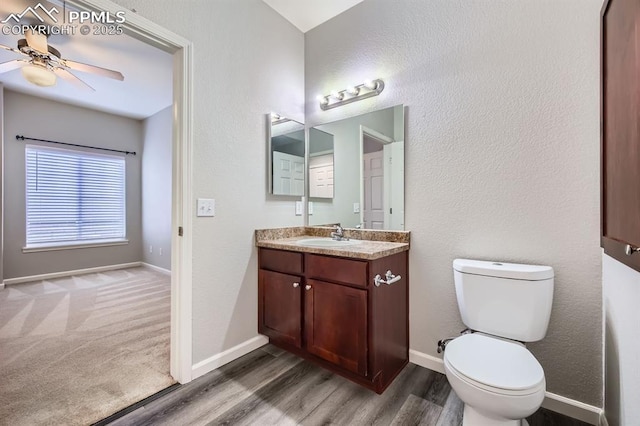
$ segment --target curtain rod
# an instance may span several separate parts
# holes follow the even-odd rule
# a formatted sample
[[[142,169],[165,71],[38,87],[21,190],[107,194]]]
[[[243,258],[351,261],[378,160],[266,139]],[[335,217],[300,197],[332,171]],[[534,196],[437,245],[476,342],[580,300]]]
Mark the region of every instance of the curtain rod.
[[[136,152],[132,152],[112,149],[95,147],[77,144],[66,143],[62,142],[48,140],[33,138],[26,137],[21,135],[16,135],[16,140],[23,140],[21,141],[28,140],[49,143],[77,147],[113,152],[122,153],[126,155],[136,155]]]

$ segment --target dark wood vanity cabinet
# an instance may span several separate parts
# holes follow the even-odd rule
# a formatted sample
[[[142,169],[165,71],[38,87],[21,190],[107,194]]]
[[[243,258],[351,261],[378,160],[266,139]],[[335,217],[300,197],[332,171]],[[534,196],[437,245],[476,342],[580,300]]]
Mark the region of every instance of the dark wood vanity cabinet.
[[[259,332],[270,337],[271,343],[317,363],[379,393],[385,389],[408,362],[408,259],[406,251],[374,260],[364,260],[263,248],[259,248]],[[374,277],[378,274],[384,277],[387,269],[403,278],[390,285],[374,286]]]
[[[602,68],[601,91],[601,244],[606,254],[640,272],[640,191],[638,187],[640,176],[640,100],[638,96],[640,89],[640,45],[638,41],[638,30],[640,30],[640,2],[631,0],[609,0],[604,2],[602,13],[601,64]]]
[[[301,308],[302,295],[299,288],[302,277],[264,270],[259,270],[259,297],[261,301],[262,309],[261,321],[263,329],[261,332],[283,343],[297,347],[301,347],[302,337],[302,315]]]
[[[310,353],[345,369],[367,377],[367,291],[343,285],[310,279],[306,281],[309,289],[305,291],[304,319],[306,344],[306,350]]]

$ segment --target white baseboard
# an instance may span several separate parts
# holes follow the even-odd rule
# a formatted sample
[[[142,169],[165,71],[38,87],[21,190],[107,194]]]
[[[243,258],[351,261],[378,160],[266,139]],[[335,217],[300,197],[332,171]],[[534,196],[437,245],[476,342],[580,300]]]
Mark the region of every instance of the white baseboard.
[[[1,284],[0,282],[0,290],[3,290],[5,287],[5,285],[3,281]]]
[[[137,267],[141,266],[142,262],[132,262],[130,263],[120,264],[89,268],[67,271],[21,277],[5,279],[2,284],[7,286],[17,284],[51,279],[91,273],[95,273],[113,270],[123,269]]]
[[[593,406],[555,394],[548,392],[546,392],[545,398],[542,404],[543,407],[549,410],[557,412],[593,425],[599,425],[601,421],[601,417],[602,409],[597,407]]]
[[[409,351],[409,361],[412,363],[442,374],[445,374],[443,359],[436,357],[411,349]]]
[[[192,380],[193,380],[230,362],[246,354],[267,344],[268,344],[269,340],[266,336],[259,335],[229,349],[197,363],[192,366]]]
[[[167,269],[156,266],[145,262],[141,262],[141,265],[148,268],[152,269],[156,271],[167,275],[171,275],[171,271]]]
[[[550,410],[582,421],[594,425],[602,425],[603,410],[597,407],[593,406],[552,393],[546,392],[542,407]],[[445,374],[443,360],[439,358],[411,349],[409,352],[409,362],[440,373]]]
[[[600,416],[600,419],[599,426],[609,426],[607,418],[606,418],[604,410],[603,410]]]

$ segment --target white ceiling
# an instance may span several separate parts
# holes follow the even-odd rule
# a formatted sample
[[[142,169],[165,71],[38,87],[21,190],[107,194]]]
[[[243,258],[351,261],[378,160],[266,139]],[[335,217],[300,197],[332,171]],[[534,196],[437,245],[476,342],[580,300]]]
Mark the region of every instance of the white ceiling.
[[[172,55],[125,35],[81,35],[77,30],[75,35],[51,35],[47,43],[59,50],[63,58],[119,71],[124,75],[124,81],[119,81],[86,73],[73,71],[75,75],[94,88],[95,92],[81,90],[60,78],[55,86],[46,88],[35,86],[24,79],[19,69],[0,74],[0,82],[8,89],[32,95],[81,106],[139,119],[148,117],[172,104]],[[9,14],[22,12],[25,8],[37,4],[32,0],[1,0],[0,5],[0,21],[5,20]],[[0,30],[0,44],[16,48],[18,40],[25,37],[18,35],[5,35]],[[12,52],[0,49],[0,63],[25,57]],[[62,8],[56,4],[40,1],[47,8],[55,7],[61,12]],[[21,24],[26,22],[29,18],[27,14],[21,19]],[[0,24],[0,28],[7,24]]]
[[[262,0],[266,3],[289,21],[304,33],[340,14],[364,0]]]

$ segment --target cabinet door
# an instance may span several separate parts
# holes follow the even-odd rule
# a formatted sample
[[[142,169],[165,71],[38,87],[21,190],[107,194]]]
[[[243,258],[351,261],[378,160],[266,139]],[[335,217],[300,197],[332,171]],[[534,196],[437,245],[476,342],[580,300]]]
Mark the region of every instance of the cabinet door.
[[[301,277],[274,272],[260,269],[259,274],[259,332],[268,336],[275,342],[294,346],[301,347],[302,320],[301,315],[302,310],[301,299]]]
[[[640,192],[639,188],[640,176],[640,100],[638,96],[640,89],[640,44],[638,44],[638,33],[640,29],[640,3],[635,0],[613,0],[606,2],[603,10],[602,53],[602,185],[601,192],[602,214],[602,244],[606,253],[640,271],[640,253],[629,256],[625,254],[625,246],[628,244],[634,247],[640,246]]]
[[[367,291],[316,280],[308,280],[305,289],[305,325],[306,347],[307,351],[317,356],[353,372],[366,376],[368,351],[367,338]]]

